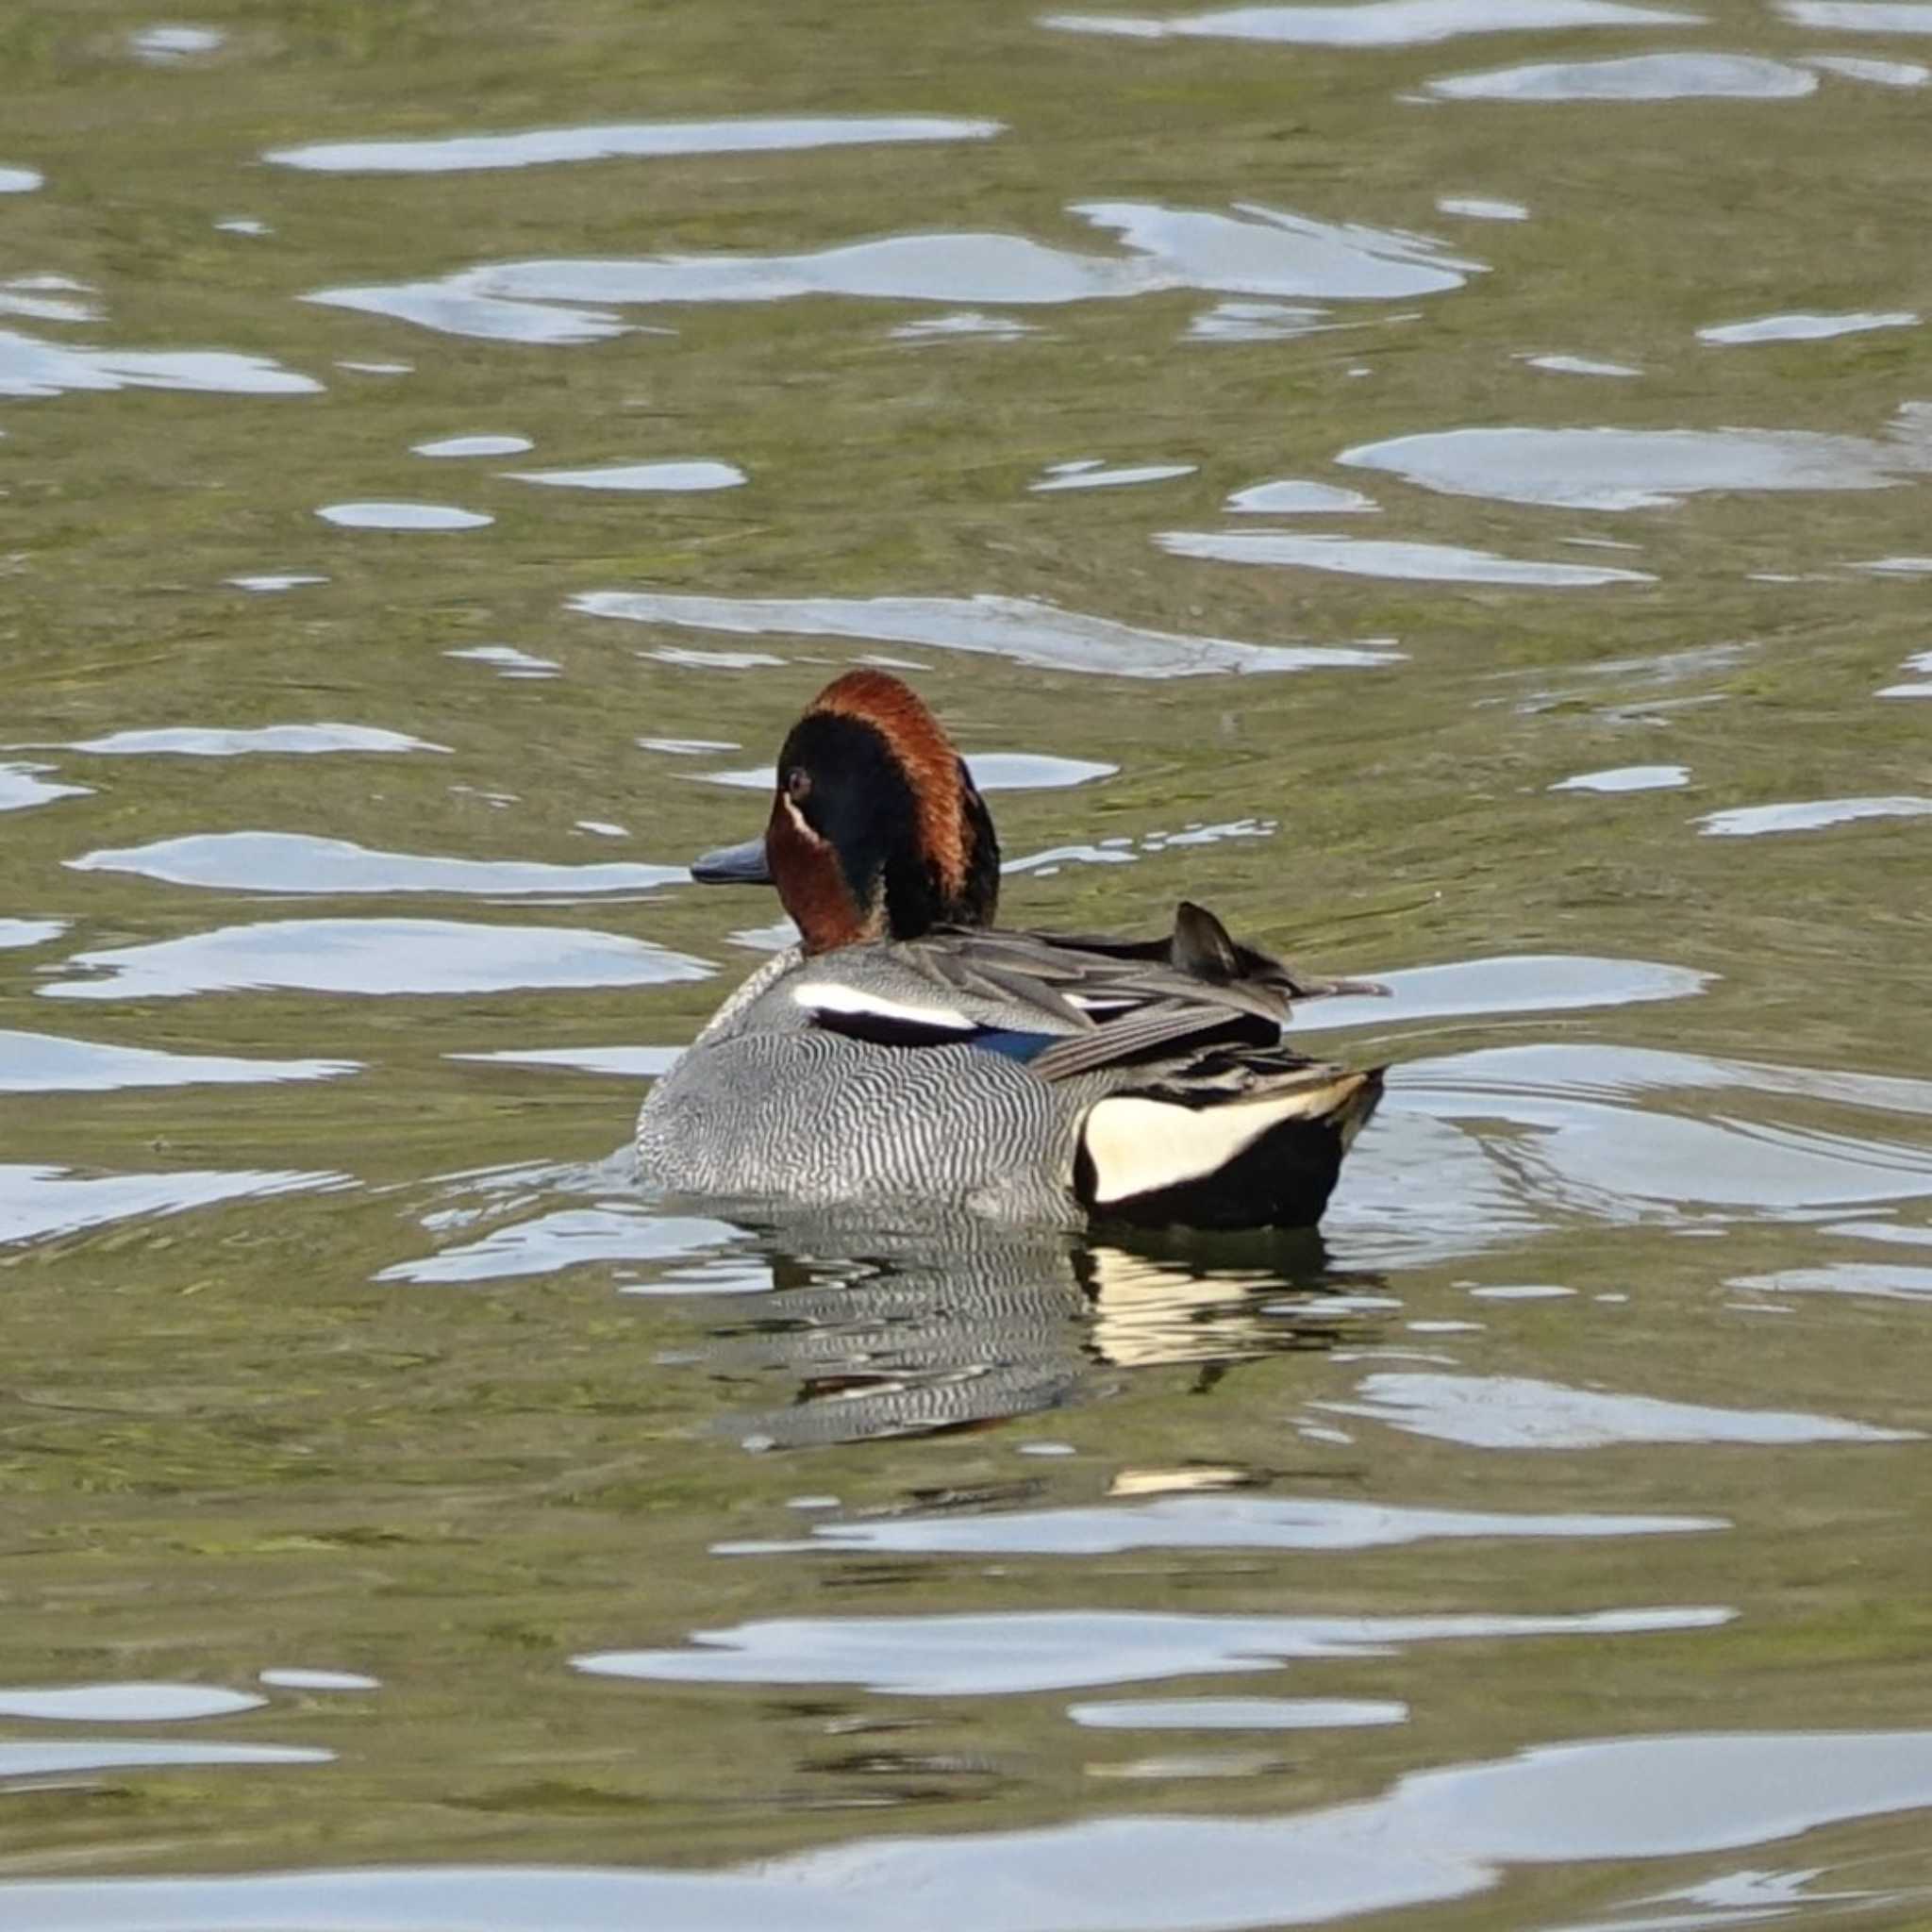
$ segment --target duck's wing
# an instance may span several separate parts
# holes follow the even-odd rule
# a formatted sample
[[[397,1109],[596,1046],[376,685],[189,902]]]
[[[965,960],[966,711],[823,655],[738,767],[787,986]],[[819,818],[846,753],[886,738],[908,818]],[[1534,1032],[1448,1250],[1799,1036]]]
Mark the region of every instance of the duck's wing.
[[[1114,1066],[1132,1065],[1210,1042],[1271,1045],[1277,1041],[1290,1007],[1278,987],[1230,973],[1222,977],[1158,955],[1078,947],[1033,933],[977,928],[941,930],[912,942],[844,948],[810,960],[791,983],[791,996],[814,1024],[882,1044],[911,1046],[971,1041],[1024,1060],[1042,1078],[1059,1080]],[[1216,933],[1229,953],[1233,947],[1210,915],[1199,914],[1208,926],[1186,943],[1206,946]]]
[[[1246,984],[1291,1001],[1343,994],[1386,996],[1390,989],[1379,982],[1321,975],[1233,940],[1219,919],[1200,906],[1183,900],[1177,907],[1174,926],[1171,934],[1149,941],[1129,941],[1107,936],[1031,934],[1045,944],[1111,957],[1121,961],[1164,964],[1204,982],[1221,985]]]

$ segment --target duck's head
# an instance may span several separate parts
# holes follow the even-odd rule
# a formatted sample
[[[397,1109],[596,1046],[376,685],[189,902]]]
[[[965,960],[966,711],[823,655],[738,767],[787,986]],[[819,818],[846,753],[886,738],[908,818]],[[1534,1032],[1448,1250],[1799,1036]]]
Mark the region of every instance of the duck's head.
[[[779,755],[773,808],[762,838],[701,857],[690,869],[700,883],[773,883],[812,954],[870,940],[916,938],[941,924],[986,925],[994,918],[1000,875],[999,848],[990,814],[958,753],[925,705],[905,682],[881,671],[861,668],[843,675],[822,691],[789,734]]]

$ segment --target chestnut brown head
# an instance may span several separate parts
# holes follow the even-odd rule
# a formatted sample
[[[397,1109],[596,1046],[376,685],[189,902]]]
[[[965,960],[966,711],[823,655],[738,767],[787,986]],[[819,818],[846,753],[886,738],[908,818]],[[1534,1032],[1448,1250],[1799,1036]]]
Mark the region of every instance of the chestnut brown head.
[[[916,938],[939,925],[990,925],[995,914],[1000,874],[997,840],[988,809],[958,754],[926,706],[908,685],[881,670],[862,669],[845,674],[824,689],[791,730],[779,754],[772,810],[762,841],[705,856],[691,869],[703,883],[771,879],[812,953],[868,940]]]

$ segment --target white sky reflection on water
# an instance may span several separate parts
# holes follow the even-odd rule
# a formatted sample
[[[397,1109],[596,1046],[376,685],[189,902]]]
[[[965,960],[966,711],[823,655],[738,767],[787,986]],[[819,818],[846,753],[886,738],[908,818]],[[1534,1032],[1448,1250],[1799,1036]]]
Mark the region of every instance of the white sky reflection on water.
[[[509,479],[554,487],[621,492],[683,491],[701,492],[742,486],[749,480],[743,471],[728,463],[712,460],[684,460],[676,461],[614,464],[586,469],[504,473]]]
[[[1681,788],[1689,783],[1690,770],[1683,765],[1658,764],[1618,767],[1576,774],[1550,784],[1550,791],[1581,791],[1607,794]]]
[[[561,668],[558,660],[542,658],[509,645],[493,644],[446,650],[442,655],[452,659],[473,661],[491,667],[506,679],[542,680],[556,676]]]
[[[322,391],[324,384],[261,357],[213,350],[158,351],[108,349],[46,342],[16,331],[0,329],[0,396],[48,397],[74,391],[109,391],[125,389],[172,390],[247,396],[311,394]]]
[[[976,310],[956,310],[898,325],[887,332],[890,339],[917,344],[975,340],[1008,342],[1043,332],[1036,325],[1024,323],[1013,317]]]
[[[1041,478],[1028,486],[1032,494],[1128,486],[1176,479],[1195,473],[1198,466],[1191,463],[1109,466],[1099,459],[1080,459],[1050,465]]]
[[[87,795],[92,788],[59,782],[45,776],[54,767],[32,763],[0,762],[0,812],[30,808],[63,798]]]
[[[1542,1515],[1440,1509],[1310,1497],[1234,1496],[1174,1496],[1136,1505],[928,1516],[815,1524],[808,1539],[772,1541],[732,1541],[711,1546],[721,1555],[861,1551],[899,1555],[945,1554],[1109,1555],[1149,1549],[1360,1550],[1457,1538],[1591,1539],[1721,1530],[1728,1525],[1712,1517],[1592,1514]]]
[[[1914,311],[1862,311],[1832,314],[1805,312],[1773,314],[1730,324],[1707,325],[1695,331],[1700,341],[1722,345],[1819,341],[1880,329],[1918,325],[1922,318]]]
[[[190,1054],[75,1040],[67,1037],[0,1029],[0,1092],[79,1092],[203,1084],[237,1085],[338,1078],[361,1070],[358,1061],[341,1059],[280,1059]]]
[[[451,1061],[505,1065],[538,1070],[553,1068],[630,1079],[656,1077],[668,1071],[685,1052],[683,1047],[622,1046],[554,1048],[445,1054]]]
[[[1681,1857],[1774,1844],[1831,1824],[1932,1807],[1932,1731],[1692,1732],[1564,1742],[1398,1776],[1380,1795],[1271,1816],[1124,1814],[1014,1829],[863,1839],[719,1869],[449,1863],[296,1871],[209,1877],[16,1879],[0,1882],[0,1907],[26,1932],[260,1932],[265,1925],[376,1927],[388,1932],[634,1932],[641,1924],[697,1924],[724,1932],[808,1921],[816,1932],[905,1932],[907,1899],[919,1900],[922,1932],[1177,1932],[1203,1926],[1247,1932],[1474,1897],[1497,1889],[1508,1867]]]
[[[168,65],[217,51],[228,38],[222,29],[205,25],[166,24],[140,29],[129,36],[127,44],[137,58],[150,64]]]
[[[472,434],[453,436],[411,445],[412,454],[434,458],[496,458],[525,453],[535,446],[531,439],[516,434]]]
[[[1623,4],[1618,0],[1357,0],[1353,5],[1262,5],[1162,16],[1073,13],[1046,14],[1041,24],[1052,28],[1136,39],[1197,38],[1353,48],[1384,48],[1433,44],[1462,36],[1518,31],[1560,31],[1598,26],[1691,25],[1707,19],[1700,13]]]
[[[58,938],[68,929],[69,922],[64,920],[0,918],[0,950],[32,947]]]
[[[1117,774],[1121,767],[1111,763],[1063,758],[1046,754],[990,752],[967,755],[966,762],[978,788],[985,791],[1071,788]],[[768,766],[691,774],[711,784],[767,792],[775,785],[775,768]]]
[[[231,587],[257,593],[274,593],[294,589],[324,584],[330,580],[325,575],[294,573],[276,573],[241,575],[225,578],[224,582]]]
[[[493,1229],[478,1239],[386,1267],[375,1279],[426,1284],[462,1284],[550,1274],[583,1263],[658,1262],[691,1256],[712,1258],[742,1243],[742,1231],[730,1224],[705,1217],[666,1215],[651,1212],[637,1203],[613,1200],[591,1207],[563,1208]],[[769,1269],[751,1269],[734,1285],[740,1291],[763,1292],[772,1286]],[[708,1286],[719,1292],[725,1284],[712,1280]]]
[[[1267,645],[1153,631],[1029,599],[983,594],[970,597],[730,598],[666,592],[609,591],[580,593],[568,600],[571,608],[588,615],[739,634],[839,638],[996,655],[1045,669],[1147,678],[1383,665],[1398,661],[1403,654],[1387,648]],[[759,655],[750,662],[776,664],[785,660]]]
[[[334,1761],[335,1752],[322,1748],[200,1741],[142,1741],[98,1740],[77,1741],[0,1740],[0,1779],[70,1780],[89,1773],[125,1771],[138,1768],[320,1765]],[[0,1906],[4,1906],[4,1885],[0,1885]]]
[[[295,991],[358,995],[441,994],[663,984],[707,978],[715,970],[705,962],[626,936],[572,927],[491,925],[423,919],[317,919],[234,925],[169,941],[78,953],[65,963],[92,975],[41,985],[42,997],[81,1000],[158,999],[223,991]]]
[[[1690,98],[1763,100],[1803,97],[1816,92],[1819,78],[1811,72],[1766,58],[1717,53],[1672,53],[1570,62],[1537,63],[1440,77],[1428,82],[1429,92],[1444,99],[1530,102],[1642,102]]]
[[[578,865],[512,860],[491,860],[372,850],[342,840],[260,831],[234,831],[159,840],[140,847],[98,850],[63,862],[74,871],[130,874],[167,883],[217,890],[342,895],[397,892],[577,898],[606,893],[635,893],[688,880],[687,868],[624,861]]]
[[[1354,1401],[1317,1401],[1311,1406],[1331,1413],[1388,1424],[1406,1432],[1465,1447],[1498,1450],[1577,1450],[1634,1443],[1677,1443],[1789,1445],[1808,1443],[1883,1442],[1915,1440],[1917,1431],[1887,1429],[1840,1418],[1784,1411],[1709,1407],[1634,1394],[1570,1388],[1533,1378],[1380,1371],[1363,1378]]]
[[[1528,219],[1530,211],[1526,206],[1517,202],[1494,198],[1471,196],[1439,196],[1436,203],[1437,211],[1455,216],[1471,219],[1515,222]]]
[[[1643,372],[1635,366],[1595,358],[1561,354],[1524,355],[1522,359],[1528,365],[1547,372],[1577,375],[1625,378],[1640,376]]]
[[[77,1175],[57,1166],[0,1164],[0,1245],[47,1238],[132,1218],[171,1214],[226,1201],[348,1186],[347,1177],[339,1174],[285,1171],[183,1172]]]
[[[1705,837],[1749,837],[1817,830],[1864,820],[1911,818],[1932,815],[1932,798],[1909,796],[1833,799],[1737,808],[1710,813],[1693,822]]]
[[[1565,1010],[1696,996],[1711,984],[1712,974],[1662,962],[1560,955],[1507,956],[1400,970],[1377,975],[1390,988],[1390,998],[1347,995],[1297,1005],[1291,1021],[1291,1030],[1319,1032],[1364,1024],[1386,1025],[1414,1019],[1429,1020],[1472,1015]]]
[[[1396,1700],[1322,1698],[1166,1698],[1155,1700],[1108,1700],[1069,1705],[1067,1717],[1084,1727],[1102,1729],[1291,1730],[1346,1728],[1406,1723],[1409,1706]]]
[[[274,1667],[258,1672],[258,1681],[268,1687],[309,1691],[360,1691],[381,1688],[381,1679],[359,1673],[295,1667]]]
[[[1417,433],[1346,448],[1336,460],[1344,465],[1390,472],[1419,487],[1445,493],[1528,505],[1618,512],[1674,507],[1691,494],[1721,491],[1861,491],[1888,488],[1932,470],[1923,413],[1901,410],[1887,439],[1776,429],[1631,429],[1609,427],[1479,427]]]
[[[1318,308],[1260,301],[1225,301],[1191,318],[1183,340],[1203,341],[1240,342],[1286,341],[1340,326],[1329,320],[1332,311]]]
[[[1291,1660],[1358,1657],[1418,1642],[1709,1629],[1728,1622],[1734,1612],[1720,1607],[1669,1607],[1533,1616],[1477,1612],[1422,1616],[1252,1616],[1122,1611],[1051,1611],[773,1619],[692,1634],[689,1649],[599,1652],[572,1659],[586,1674],[673,1682],[859,1685],[878,1694],[938,1697],[1001,1695],[1202,1674],[1265,1671]]]
[[[491,525],[495,519],[489,514],[470,511],[458,507],[398,501],[358,501],[321,506],[314,513],[324,521],[344,527],[405,531],[465,531]]]
[[[1161,531],[1154,541],[1169,555],[1198,559],[1280,568],[1306,569],[1374,578],[1554,589],[1575,589],[1656,581],[1650,574],[1618,568],[1506,558],[1488,551],[1430,542],[1369,540],[1339,535],[1247,530],[1229,532]]]
[[[30,319],[78,323],[100,320],[103,312],[99,304],[83,298],[96,292],[87,284],[66,275],[41,274],[16,275],[0,282],[0,314],[17,315]]]
[[[1840,1262],[1830,1265],[1782,1270],[1763,1274],[1735,1276],[1726,1284],[1729,1288],[1769,1293],[1827,1293],[1911,1302],[1920,1300],[1932,1306],[1932,1269],[1894,1263]]]
[[[175,756],[219,758],[258,755],[391,754],[416,752],[447,753],[450,747],[380,727],[332,723],[249,727],[178,726],[118,731],[99,738],[73,741],[62,748],[96,756]]]
[[[796,255],[663,255],[633,258],[541,259],[486,264],[430,281],[317,290],[306,300],[384,315],[457,334],[554,343],[595,341],[626,328],[616,311],[627,306],[763,303],[818,294],[888,300],[1030,306],[1120,298],[1187,289],[1250,296],[1302,296],[1334,300],[1403,300],[1457,288],[1484,264],[1452,256],[1433,238],[1353,225],[1324,223],[1290,211],[1240,203],[1231,213],[1134,203],[1074,203],[1068,213],[1118,237],[1125,255],[1092,255],[1003,232],[903,234]]]
[[[1776,0],[1776,10],[1793,24],[1824,30],[1882,34],[1932,34],[1932,5],[1923,0]]]
[[[1252,485],[1229,494],[1223,507],[1227,513],[1295,515],[1315,514],[1361,514],[1377,512],[1380,507],[1370,497],[1355,490],[1311,480],[1289,478]]]
[[[1814,55],[1807,58],[1808,65],[1841,77],[1894,88],[1913,89],[1924,86],[1932,79],[1932,69],[1919,62],[1904,62],[1848,56]]]
[[[705,121],[645,121],[529,129],[517,132],[319,143],[268,150],[262,158],[287,167],[331,174],[425,174],[509,169],[566,162],[726,153],[783,152],[851,145],[989,140],[1004,131],[1001,122],[931,116],[752,117]]]
[[[125,1682],[64,1686],[0,1687],[0,1717],[67,1722],[158,1723],[220,1716],[260,1707],[268,1701],[254,1693],[197,1684]]]

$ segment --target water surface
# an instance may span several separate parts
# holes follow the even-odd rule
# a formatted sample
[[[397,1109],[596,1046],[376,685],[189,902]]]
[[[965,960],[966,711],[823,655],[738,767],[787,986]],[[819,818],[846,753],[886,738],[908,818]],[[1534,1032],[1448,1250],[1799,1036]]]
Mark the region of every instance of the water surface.
[[[1924,1923],[1932,1907],[1932,1701],[1924,1582],[1932,1121],[1924,613],[1932,309],[1915,207],[1929,9],[1889,0],[1666,7],[1615,0],[1356,0],[1341,6],[898,8],[210,5],[175,20],[108,0],[18,0],[0,21],[0,467],[8,514],[0,796],[1,1924],[25,1932],[526,1932],[647,1925],[1155,1932],[1345,1923],[1513,1929]],[[692,888],[687,858],[750,831],[785,726],[824,680],[862,662],[913,678],[991,788],[1014,921],[1151,932],[1191,896],[1254,941],[1393,989],[1302,1011],[1307,1046],[1394,1071],[1319,1238],[1134,1240],[658,1200],[629,1169],[635,1107],[724,992],[790,936],[769,893]]]

